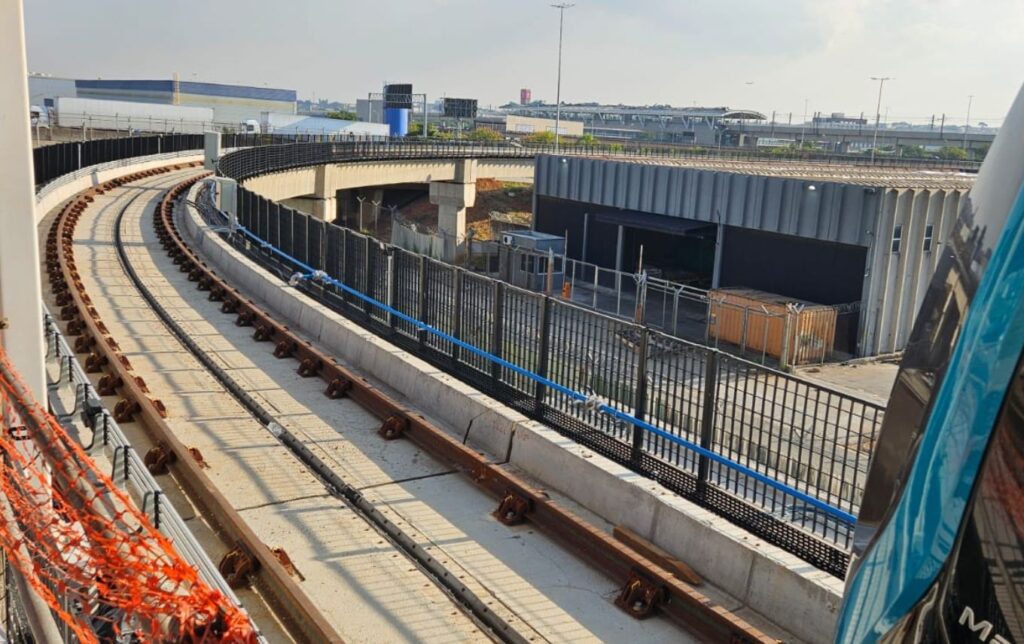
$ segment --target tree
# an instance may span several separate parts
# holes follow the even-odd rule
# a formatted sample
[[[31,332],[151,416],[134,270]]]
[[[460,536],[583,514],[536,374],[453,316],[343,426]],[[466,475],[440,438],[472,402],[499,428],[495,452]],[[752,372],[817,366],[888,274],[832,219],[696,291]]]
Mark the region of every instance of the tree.
[[[327,111],[325,115],[328,118],[341,120],[358,121],[358,115],[354,112],[343,110]]]
[[[598,145],[599,143],[598,139],[591,133],[587,133],[578,138],[576,142],[577,145],[591,147]]]
[[[536,132],[525,137],[524,136],[523,142],[528,144],[537,145],[550,145],[555,143],[555,134],[550,131],[545,131],[543,132]]]
[[[914,159],[920,159],[926,156],[923,147],[918,145],[900,145],[898,154],[903,158]]]
[[[501,141],[503,137],[497,132],[493,130],[485,128],[479,128],[479,127],[468,133],[467,138],[472,141],[485,142],[492,142]]]
[[[409,123],[408,136],[422,136],[422,123],[418,121]],[[438,129],[436,125],[432,123],[428,123],[428,137],[438,137]]]
[[[954,146],[944,146],[939,150],[938,154],[941,159],[952,160],[966,160],[967,156],[966,151],[962,148]]]

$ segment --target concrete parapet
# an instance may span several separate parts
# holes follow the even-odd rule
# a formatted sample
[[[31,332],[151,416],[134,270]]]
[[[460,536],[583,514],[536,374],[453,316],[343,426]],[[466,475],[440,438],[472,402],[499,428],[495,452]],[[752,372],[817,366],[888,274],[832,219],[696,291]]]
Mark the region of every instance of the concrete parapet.
[[[511,409],[384,340],[284,284],[234,249],[206,226],[192,207],[182,221],[191,241],[228,280],[281,316],[285,322],[355,369],[413,407],[475,449],[520,470],[547,487],[566,496],[611,524],[624,525],[687,563],[728,597],[723,601],[728,609],[757,616],[768,616],[771,623],[793,635],[779,634],[791,641],[826,642],[832,639],[843,583],[702,508]],[[189,199],[195,201],[195,187]]]
[[[113,179],[133,173],[177,163],[185,164],[204,160],[204,154],[193,150],[179,152],[133,157],[87,167],[59,178],[44,186],[36,195],[36,210],[37,224],[48,213],[59,205],[79,192]]]

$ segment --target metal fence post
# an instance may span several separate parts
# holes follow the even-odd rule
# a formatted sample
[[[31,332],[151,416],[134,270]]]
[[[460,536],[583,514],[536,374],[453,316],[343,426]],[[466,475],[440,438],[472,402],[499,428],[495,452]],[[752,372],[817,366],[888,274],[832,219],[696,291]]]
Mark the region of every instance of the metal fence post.
[[[429,324],[426,307],[427,299],[427,290],[428,284],[426,268],[427,268],[426,257],[422,255],[418,255],[418,293],[417,316],[419,321],[425,324]],[[417,331],[418,340],[421,348],[425,348],[427,333],[423,328]]]
[[[790,345],[791,323],[792,317],[788,307],[785,316],[780,361],[780,370],[786,371],[790,362],[789,357]]]
[[[375,262],[371,256],[371,250],[372,246],[370,242],[371,238],[367,235],[364,239],[364,277],[363,292],[368,298],[373,297],[374,266]],[[363,299],[363,312],[368,316],[372,316],[372,305],[368,299]]]
[[[714,423],[716,411],[716,394],[718,374],[718,363],[719,355],[717,351],[707,350],[705,354],[705,371],[701,425],[700,446],[706,450],[713,451]],[[707,456],[701,455],[698,460],[698,493],[703,495],[709,478],[710,462]]]
[[[340,278],[343,285],[352,287],[351,274],[351,255],[348,251],[350,232],[347,228],[343,228],[342,233],[342,250]],[[348,292],[343,292],[343,301],[350,304],[353,300]]]
[[[547,296],[543,296],[539,323],[540,337],[537,367],[537,374],[545,379],[548,375],[549,351],[549,345],[552,299]],[[540,415],[543,408],[543,402],[547,388],[542,382],[536,382],[535,393],[535,413]]]
[[[634,416],[639,420],[645,420],[645,413],[647,405],[647,387],[648,383],[647,372],[647,358],[649,343],[649,329],[641,325],[640,332],[640,339],[637,345],[639,351],[636,369],[634,399]],[[631,460],[638,465],[643,451],[643,441],[645,430],[635,424],[633,427]]]
[[[452,278],[453,300],[452,310],[453,320],[452,335],[457,339],[462,339],[462,332],[463,270],[459,268],[454,268]],[[451,355],[453,362],[458,363],[460,356],[460,347],[453,343],[452,346]]]
[[[501,282],[495,281],[492,286],[493,290],[492,313],[492,324],[491,353],[498,357],[503,357],[503,327],[504,303],[505,291]],[[500,365],[496,362],[491,361],[491,374],[496,384],[500,379]]]
[[[386,268],[387,304],[391,310],[396,307],[397,295],[397,284],[396,265],[394,248],[389,248],[386,252],[387,258]],[[393,330],[397,327],[397,319],[389,310],[387,314],[388,325]]]

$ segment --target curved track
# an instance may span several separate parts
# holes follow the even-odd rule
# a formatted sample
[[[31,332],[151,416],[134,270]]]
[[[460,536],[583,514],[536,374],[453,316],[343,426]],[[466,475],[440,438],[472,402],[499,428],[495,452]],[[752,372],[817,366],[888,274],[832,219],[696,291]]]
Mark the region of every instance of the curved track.
[[[239,553],[253,564],[251,574],[273,578],[256,584],[296,639],[469,641],[494,637],[510,641],[625,640],[678,641],[685,636],[664,620],[635,621],[610,606],[618,586],[527,526],[509,528],[490,518],[491,499],[450,468],[406,441],[385,441],[376,434],[380,422],[353,400],[331,401],[315,385],[251,340],[252,332],[219,313],[223,307],[201,295],[175,260],[164,255],[150,219],[170,187],[196,175],[193,169],[115,187],[79,208],[77,225],[67,226],[68,246],[92,323],[63,311],[93,342],[114,343],[144,384],[137,392],[130,381],[117,388],[127,403],[121,411],[146,420],[145,407],[166,408],[166,425],[174,437],[153,460],[198,449],[209,469],[188,457],[171,466],[186,489],[190,478],[204,476],[262,544],[285,549],[293,568],[286,581],[260,547],[244,546]],[[272,596],[287,581],[315,607],[309,624],[294,616],[295,601]],[[240,539],[215,511],[211,526],[232,544]],[[444,578],[449,576],[468,591],[458,598]],[[207,543],[215,557],[228,550],[224,543]],[[146,300],[147,295],[160,304],[166,323]],[[427,555],[418,562],[408,553],[418,549]],[[283,435],[295,441],[291,450],[278,439]],[[192,492],[192,503],[209,504]],[[90,342],[75,342],[79,349],[89,349]],[[314,458],[300,459],[302,448]],[[164,401],[152,405],[142,397]]]

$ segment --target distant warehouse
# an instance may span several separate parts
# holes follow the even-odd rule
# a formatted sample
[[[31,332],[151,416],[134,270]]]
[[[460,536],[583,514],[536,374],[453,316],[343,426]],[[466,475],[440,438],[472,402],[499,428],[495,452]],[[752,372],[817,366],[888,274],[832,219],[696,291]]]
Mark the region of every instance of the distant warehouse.
[[[75,80],[76,97],[209,108],[213,110],[213,120],[218,123],[233,124],[253,119],[258,120],[263,112],[295,114],[297,95],[295,90],[212,83],[171,80],[102,80]]]

